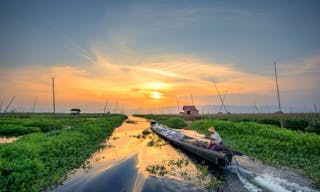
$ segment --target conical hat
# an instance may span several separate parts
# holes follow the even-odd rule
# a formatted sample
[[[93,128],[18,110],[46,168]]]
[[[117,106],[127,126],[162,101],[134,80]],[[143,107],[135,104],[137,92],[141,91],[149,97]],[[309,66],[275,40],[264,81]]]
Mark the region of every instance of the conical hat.
[[[215,128],[213,127],[209,127],[208,130],[210,132],[215,132]]]

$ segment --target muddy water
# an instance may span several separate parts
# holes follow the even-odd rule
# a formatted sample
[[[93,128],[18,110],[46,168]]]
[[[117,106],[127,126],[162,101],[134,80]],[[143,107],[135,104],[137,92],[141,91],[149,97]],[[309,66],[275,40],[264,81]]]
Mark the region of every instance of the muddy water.
[[[115,129],[111,137],[104,142],[105,147],[94,154],[88,161],[89,168],[79,169],[70,174],[65,182],[53,191],[109,191],[113,192],[124,191],[141,191],[145,192],[154,191],[208,191],[207,184],[210,179],[218,177],[224,181],[223,191],[235,191],[239,192],[246,191],[258,192],[263,191],[317,191],[309,188],[311,181],[305,179],[288,169],[271,167],[260,162],[251,160],[245,156],[239,157],[235,157],[232,165],[222,169],[211,169],[206,177],[202,177],[201,173],[194,163],[198,160],[188,156],[166,143],[156,135],[152,133],[143,137],[141,132],[150,127],[150,123],[146,119],[134,117],[128,117],[132,122],[126,122],[121,126]],[[204,140],[204,136],[193,131],[182,130],[184,134]]]

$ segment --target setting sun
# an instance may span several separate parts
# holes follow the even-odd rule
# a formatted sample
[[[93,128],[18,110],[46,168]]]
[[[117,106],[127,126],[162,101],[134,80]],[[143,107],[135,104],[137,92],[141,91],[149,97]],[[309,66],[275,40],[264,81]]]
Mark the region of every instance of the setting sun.
[[[150,97],[154,99],[160,99],[162,96],[162,94],[156,91],[152,91],[150,94]]]

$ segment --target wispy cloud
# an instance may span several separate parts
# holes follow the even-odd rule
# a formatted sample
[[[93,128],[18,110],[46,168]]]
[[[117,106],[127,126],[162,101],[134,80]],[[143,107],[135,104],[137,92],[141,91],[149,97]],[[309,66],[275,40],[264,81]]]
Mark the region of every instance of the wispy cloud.
[[[282,64],[280,62],[280,69],[284,75],[296,75],[304,73],[320,73],[320,54],[319,54],[306,58],[302,59],[302,60],[290,63],[286,63]]]
[[[165,4],[157,3],[152,3],[148,4],[140,4],[133,7],[130,16],[130,21],[141,21],[146,22],[152,26],[157,28],[162,27],[168,28],[185,27],[200,21],[203,17],[203,13],[207,12],[209,10],[202,6],[185,6],[173,9]]]
[[[216,82],[218,87],[222,93],[226,91],[230,94],[235,95],[255,94],[262,95],[273,95],[275,88],[274,77],[255,74],[242,71],[236,68],[234,64],[223,64],[205,62],[200,59],[181,55],[168,55],[149,57],[137,64],[133,65],[129,63],[116,63],[109,59],[108,56],[100,52],[94,52],[96,61],[90,63],[86,66],[59,65],[50,67],[34,66],[15,68],[8,68],[0,72],[0,86],[1,90],[10,90],[6,92],[1,92],[1,97],[9,97],[13,94],[25,99],[29,97],[29,100],[36,95],[50,103],[51,96],[50,81],[51,76],[55,76],[57,88],[57,97],[61,105],[69,106],[73,104],[93,102],[102,102],[107,98],[111,101],[120,101],[128,107],[136,108],[141,107],[148,108],[148,107],[161,104],[163,106],[175,105],[177,97],[193,94],[196,98],[203,98],[217,94],[212,85],[212,79]],[[293,69],[288,65],[284,67],[292,74],[280,78],[280,85],[282,90],[289,90],[299,86],[313,88],[317,86],[313,79],[318,77],[313,77],[305,76],[306,72],[318,70],[319,57],[307,59],[304,64],[300,66],[300,70]],[[156,100],[150,97],[150,93],[157,90],[161,96],[161,100]],[[205,104],[209,100],[205,99],[197,103]],[[232,104],[244,104],[234,100]],[[295,68],[296,64],[291,67]]]
[[[89,61],[93,63],[97,61],[92,57],[88,51],[81,47],[68,35],[55,27],[51,26],[48,27],[53,30],[60,38],[63,43],[63,46],[68,50],[74,54],[80,56]]]

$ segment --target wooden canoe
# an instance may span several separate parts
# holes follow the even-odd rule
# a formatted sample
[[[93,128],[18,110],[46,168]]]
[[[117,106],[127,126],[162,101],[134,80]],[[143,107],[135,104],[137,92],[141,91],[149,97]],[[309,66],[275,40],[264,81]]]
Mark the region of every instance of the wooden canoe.
[[[171,144],[180,148],[186,151],[187,152],[191,153],[196,156],[209,162],[214,164],[214,165],[223,167],[228,165],[231,164],[232,158],[234,154],[233,151],[230,150],[226,148],[225,150],[221,151],[214,151],[207,149],[206,148],[197,146],[188,142],[170,137],[163,134],[154,127],[157,123],[158,122],[152,121],[151,122],[151,129],[158,135],[167,141]],[[189,138],[191,137],[187,136],[185,137]]]

